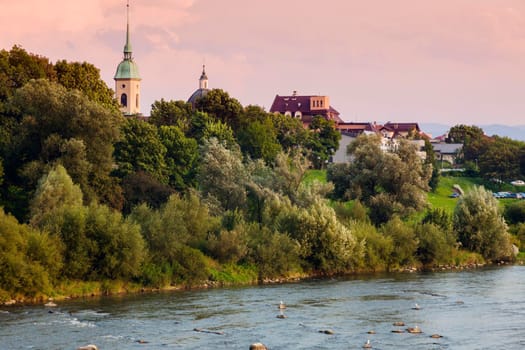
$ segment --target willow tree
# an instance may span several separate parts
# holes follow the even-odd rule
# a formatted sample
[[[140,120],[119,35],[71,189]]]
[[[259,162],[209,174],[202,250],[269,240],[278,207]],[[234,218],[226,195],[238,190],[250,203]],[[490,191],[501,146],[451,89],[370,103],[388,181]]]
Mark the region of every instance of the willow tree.
[[[395,215],[405,216],[422,209],[427,205],[426,193],[429,189],[428,183],[431,175],[431,167],[425,164],[418,156],[414,145],[405,140],[399,140],[387,151],[383,150],[381,138],[375,135],[371,136],[361,135],[349,146],[348,153],[352,159],[351,163],[343,168],[338,169],[337,176],[332,176],[328,179],[334,179],[339,193],[344,193],[352,199],[358,199],[370,208],[370,217],[374,223],[379,224],[387,222]],[[340,172],[347,172],[346,176]]]
[[[498,202],[493,196],[491,192],[486,190],[482,187],[477,187],[472,190],[461,197],[458,202],[454,210],[453,223],[454,228],[458,235],[458,239],[464,247],[472,251],[480,253],[485,258],[492,261],[503,259],[509,259],[512,255],[512,248],[508,228],[502,215],[501,214]]]

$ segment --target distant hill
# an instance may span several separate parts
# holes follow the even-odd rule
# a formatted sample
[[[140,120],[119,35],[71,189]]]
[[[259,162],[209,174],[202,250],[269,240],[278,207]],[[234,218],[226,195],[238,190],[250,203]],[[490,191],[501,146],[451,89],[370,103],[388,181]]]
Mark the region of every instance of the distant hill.
[[[503,137],[508,137],[515,140],[525,141],[525,125],[510,126],[506,125],[496,124],[492,124],[488,125],[477,125],[484,130],[485,134],[491,136],[497,135]],[[450,129],[452,125],[448,125],[435,123],[420,123],[419,125],[424,132],[429,133],[434,137],[442,135]]]

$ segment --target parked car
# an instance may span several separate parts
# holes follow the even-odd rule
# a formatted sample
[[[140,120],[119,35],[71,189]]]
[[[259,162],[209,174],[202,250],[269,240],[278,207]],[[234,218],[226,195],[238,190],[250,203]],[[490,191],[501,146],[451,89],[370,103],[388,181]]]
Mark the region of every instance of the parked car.
[[[515,181],[511,181],[510,183],[515,186],[525,186],[525,182],[522,180],[513,180]]]
[[[460,194],[456,192],[454,192],[448,196],[450,197],[448,198],[456,198],[460,197]]]

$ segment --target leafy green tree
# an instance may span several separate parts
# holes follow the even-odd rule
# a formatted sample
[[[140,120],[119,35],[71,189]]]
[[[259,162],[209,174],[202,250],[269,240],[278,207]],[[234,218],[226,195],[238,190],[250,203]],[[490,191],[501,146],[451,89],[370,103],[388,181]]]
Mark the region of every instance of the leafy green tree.
[[[416,255],[421,262],[425,265],[429,265],[449,262],[452,255],[452,251],[456,242],[450,231],[444,231],[442,228],[431,223],[423,223],[425,224],[416,225],[415,230],[416,236],[419,243],[417,249]]]
[[[90,256],[92,264],[90,270],[91,276],[113,279],[119,278],[128,280],[139,275],[141,265],[144,259],[144,241],[141,235],[139,226],[133,223],[129,219],[124,219],[120,213],[112,210],[106,206],[95,204],[91,204],[88,208],[87,215],[85,221],[85,229],[87,237],[94,243]]]
[[[233,150],[238,150],[239,146],[234,136],[232,128],[227,124],[221,121],[212,121],[210,120],[206,122],[202,131],[202,137],[199,143],[204,144],[205,140],[209,140],[213,138],[217,139],[219,142],[227,148]]]
[[[350,173],[351,168],[349,163],[333,163],[328,165],[327,170],[327,181],[334,184],[334,191],[330,194],[333,199],[345,200],[351,197],[350,193],[348,193],[349,187],[348,187],[351,182]]]
[[[300,153],[284,153],[282,152],[276,156],[274,167],[275,179],[271,185],[273,190],[286,196],[296,203],[297,196],[304,177],[311,164],[309,160]]]
[[[385,235],[378,231],[374,225],[366,221],[354,221],[349,225],[357,239],[364,248],[363,258],[359,262],[359,266],[368,270],[381,271],[386,270],[389,266],[394,249],[393,241],[392,237]]]
[[[51,292],[52,285],[58,276],[57,271],[62,265],[62,259],[60,253],[59,243],[47,234],[38,231],[26,225],[19,224],[15,217],[5,213],[0,207],[0,299],[6,295],[25,295],[33,297]]]
[[[278,142],[276,132],[273,123],[269,118],[251,121],[238,132],[238,136],[239,144],[244,154],[247,154],[254,159],[263,159],[268,163],[272,162],[281,150],[281,146]]]
[[[185,134],[190,130],[192,114],[193,113],[191,104],[183,101],[168,101],[161,99],[160,101],[156,101],[152,104],[151,115],[148,121],[159,127],[162,126],[175,126],[181,129]]]
[[[231,126],[233,130],[237,130],[237,129],[241,123],[243,108],[241,104],[234,98],[230,97],[228,93],[220,89],[213,89],[204,96],[196,101],[195,108],[199,111],[207,113],[211,117],[217,120],[219,120]]]
[[[56,72],[57,82],[64,86],[69,90],[76,89],[82,92],[89,99],[113,111],[118,113],[119,107],[114,97],[114,93],[113,92],[100,77],[100,70],[92,64],[85,62],[68,62],[65,60],[60,60],[55,63],[54,68]]]
[[[525,201],[521,201],[517,202],[509,203],[505,206],[504,212],[504,216],[507,223],[511,225],[522,223],[525,223]]]
[[[498,201],[493,196],[491,192],[486,190],[482,187],[476,187],[462,196],[458,201],[454,211],[453,222],[454,230],[457,232],[458,238],[464,248],[479,253],[486,259],[494,261],[501,259],[508,259],[512,257],[512,250],[506,223],[500,212]]]
[[[82,205],[83,196],[81,190],[78,185],[75,185],[63,166],[58,165],[41,179],[30,206],[31,210],[31,222],[33,225],[40,226],[41,222],[47,217],[55,215],[57,211],[64,206],[77,207]]]
[[[168,171],[165,159],[167,150],[160,140],[157,127],[151,124],[132,118],[128,118],[122,127],[122,139],[115,144],[115,156],[118,166],[116,173],[122,178],[134,172],[143,171],[151,175],[160,182],[166,184],[168,183]]]
[[[429,209],[422,220],[422,224],[432,224],[438,227],[447,232],[450,232],[452,229],[452,217],[446,210],[439,208]]]
[[[452,143],[463,143],[471,141],[483,137],[484,131],[479,127],[474,125],[470,126],[462,124],[453,126],[449,131],[447,138],[447,142]]]
[[[461,124],[453,127],[449,130],[447,139],[446,141],[450,143],[463,143],[463,160],[475,162],[485,151],[490,141],[484,134],[484,131],[475,125],[469,126]]]
[[[155,209],[159,208],[168,200],[169,196],[173,194],[174,190],[167,185],[161,183],[151,175],[143,171],[137,171],[139,172],[129,174],[122,179],[122,187],[125,200],[123,208],[123,214],[129,214],[134,207],[140,204],[145,203],[149,206]]]
[[[439,167],[437,161],[435,157],[435,153],[432,145],[429,140],[425,138],[425,142],[424,149],[426,156],[425,160],[425,164],[432,167],[431,177],[428,184],[431,190],[431,191],[435,191],[439,185],[440,173]]]
[[[294,118],[280,114],[273,114],[271,117],[277,133],[277,139],[281,146],[284,152],[288,152],[297,149],[307,149],[312,143],[313,134],[308,130],[304,128],[300,119]]]
[[[392,238],[393,249],[389,260],[389,266],[406,266],[414,263],[414,259],[419,242],[413,228],[404,223],[399,217],[395,216],[381,227],[381,232],[386,236]]]
[[[17,89],[22,87],[32,79],[36,79],[47,78],[52,81],[56,80],[55,72],[52,64],[47,58],[37,55],[29,53],[19,46],[14,45],[10,51],[0,50],[0,104],[12,96]]]
[[[225,263],[235,264],[248,255],[248,235],[245,225],[238,225],[231,230],[222,229],[219,233],[211,235],[208,240],[208,249],[212,256],[220,262]]]
[[[249,251],[247,260],[255,264],[258,269],[260,279],[269,278],[273,278],[285,275],[300,270],[299,244],[288,235],[273,231],[271,233],[267,227],[260,227],[257,225],[251,225],[248,241],[248,247]]]
[[[66,167],[69,173],[74,176],[74,181],[81,185],[86,201],[99,200],[108,203],[107,193],[119,193],[119,188],[109,175],[113,166],[113,145],[119,134],[119,126],[122,120],[122,116],[106,109],[88,99],[78,91],[69,91],[60,85],[44,80],[33,80],[17,91],[12,100],[12,105],[20,117],[20,121],[13,130],[13,142],[10,146],[5,160],[7,168],[19,170],[10,174],[6,179],[8,185],[21,187],[25,191],[31,194],[38,179],[47,171],[47,164],[58,163]]]
[[[525,148],[525,143],[509,139],[505,137],[501,138],[496,136],[488,146],[484,153],[479,156],[479,166],[481,175],[488,179],[498,179],[506,181],[510,181],[521,177],[520,160],[520,151]]]
[[[428,184],[431,170],[417,155],[415,147],[406,140],[400,140],[393,152],[384,152],[381,148],[381,141],[379,137],[362,135],[357,138],[349,147],[348,151],[354,160],[348,166],[348,176],[338,173],[338,194],[345,190],[344,181],[348,181],[345,192],[353,199],[360,199],[370,210],[370,217],[374,223],[379,224],[385,223],[395,214],[405,216],[424,208],[427,203],[426,191],[429,191]]]
[[[315,116],[309,126],[309,127],[313,132],[309,147],[312,151],[311,158],[313,165],[317,168],[323,168],[328,162],[331,156],[333,156],[339,147],[339,142],[341,138],[340,131],[336,130],[334,121],[328,120],[321,116]]]
[[[200,280],[207,278],[207,270],[203,255],[199,249],[204,246],[205,239],[219,228],[219,220],[211,215],[207,206],[195,193],[190,193],[184,197],[177,195],[171,196],[167,203],[156,212],[144,204],[135,208],[129,218],[135,223],[139,224],[150,255],[148,259],[149,263],[146,275],[149,280],[156,279],[158,283],[164,279],[174,283],[183,281]]]
[[[318,199],[313,204],[306,208],[301,208],[293,205],[285,198],[273,197],[267,202],[263,222],[271,229],[277,229],[281,232],[288,235],[299,243],[299,255],[307,268],[324,273],[339,273],[351,271],[362,260],[363,247],[358,243],[350,230],[338,221],[334,210],[327,205],[326,201]]]
[[[159,137],[167,152],[165,157],[168,171],[169,185],[178,190],[182,190],[190,186],[196,186],[195,175],[195,169],[197,165],[198,155],[198,146],[196,140],[192,138],[187,138],[179,128],[174,126],[161,126],[159,129]]]
[[[246,209],[247,195],[246,186],[249,176],[242,161],[242,156],[239,151],[227,149],[214,138],[210,140],[205,142],[201,150],[201,164],[198,175],[198,180],[199,186],[204,196],[211,196],[217,199],[224,210]]]

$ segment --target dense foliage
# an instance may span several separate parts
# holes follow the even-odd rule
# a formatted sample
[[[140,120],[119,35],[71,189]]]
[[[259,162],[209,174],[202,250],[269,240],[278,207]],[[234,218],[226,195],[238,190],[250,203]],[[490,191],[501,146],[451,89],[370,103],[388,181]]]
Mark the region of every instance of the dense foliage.
[[[317,115],[306,130],[300,120],[267,112],[257,106],[245,106],[222,90],[212,90],[194,106],[182,101],[155,101],[149,120],[122,118],[110,90],[100,78],[98,69],[87,63],[52,62],[15,46],[11,51],[0,50],[0,301],[17,296],[51,296],[67,283],[119,281],[152,287],[209,283],[253,282],[296,275],[325,275],[459,263],[458,252],[465,248],[483,255],[487,260],[512,259],[506,223],[488,194],[479,189],[461,199],[453,217],[442,211],[428,208],[427,191],[439,181],[430,152],[428,161],[421,161],[412,145],[402,140],[385,151],[378,138],[361,136],[349,148],[353,163],[329,166],[327,182],[304,182],[308,170],[325,168],[339,144],[340,135],[333,123]],[[481,169],[497,169],[491,163],[497,155],[507,160],[506,176],[515,176],[524,163],[511,157],[522,146],[503,138],[492,143],[511,151],[476,154]],[[525,237],[522,207],[509,207],[505,214],[518,237]],[[478,132],[456,133],[472,146]]]

